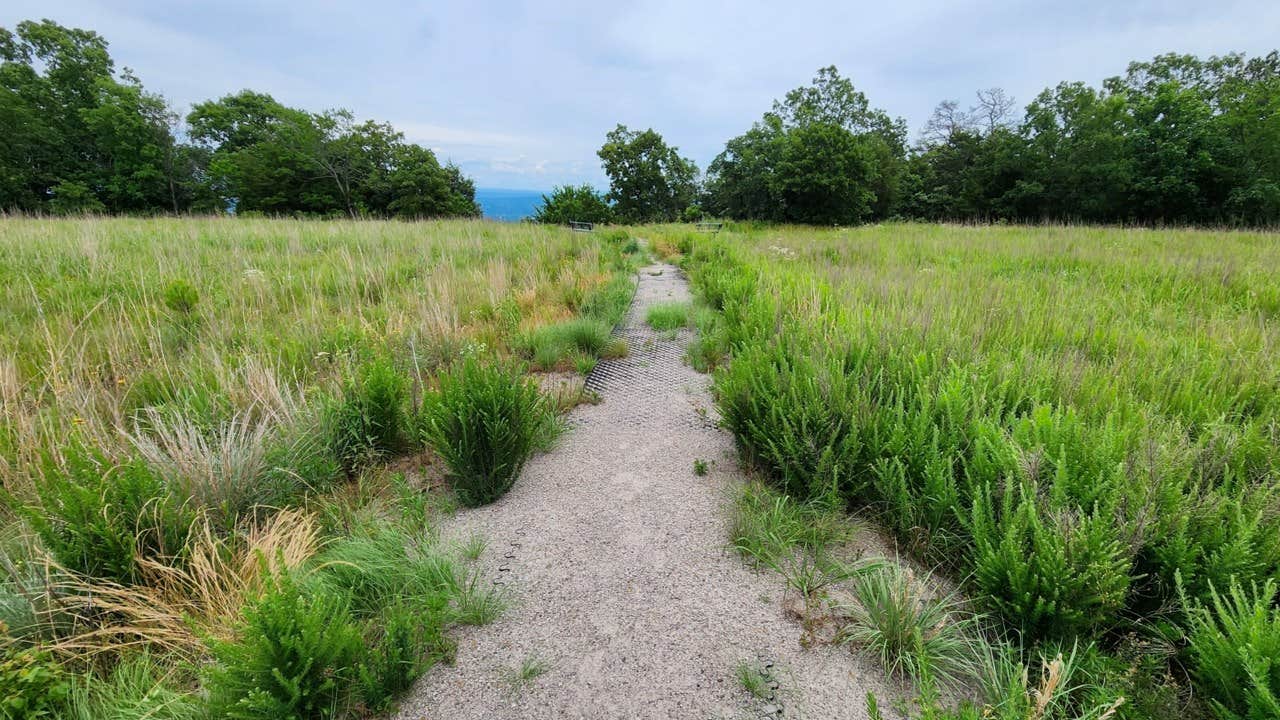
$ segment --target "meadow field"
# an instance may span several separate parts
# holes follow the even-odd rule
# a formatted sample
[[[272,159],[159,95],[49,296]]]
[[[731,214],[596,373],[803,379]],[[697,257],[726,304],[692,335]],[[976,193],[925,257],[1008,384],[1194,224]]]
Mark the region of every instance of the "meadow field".
[[[888,224],[844,229],[733,226],[713,237],[672,225],[652,230],[654,247],[684,266],[705,304],[690,361],[716,370],[717,402],[745,457],[762,470],[774,492],[818,506],[836,506],[874,518],[915,558],[961,585],[967,602],[929,616],[903,586],[881,596],[880,615],[864,616],[878,647],[926,687],[965,674],[980,688],[974,717],[1159,717],[1174,713],[1232,718],[1276,717],[1280,709],[1280,621],[1276,595],[1280,572],[1280,248],[1274,233],[1094,228]],[[968,640],[948,645],[940,642],[962,618]],[[779,506],[748,497],[748,512],[776,511]],[[738,538],[740,550],[756,552],[750,531]]]
[[[480,504],[505,491],[529,454],[550,444],[560,429],[558,414],[583,398],[579,376],[602,354],[626,353],[608,334],[630,300],[635,274],[623,235],[583,237],[558,228],[465,221],[403,223],[222,219],[6,219],[0,220],[0,630],[0,716],[24,718],[341,717],[382,711],[434,662],[451,657],[450,626],[490,621],[502,601],[469,567],[483,546],[452,547],[435,540],[434,517],[452,504]],[[561,371],[560,391],[544,395],[525,369]]]
[[[685,361],[711,377],[721,420],[742,454],[727,540],[751,565],[775,569],[802,604],[805,643],[821,628],[906,681],[916,697],[893,705],[902,717],[1020,720],[1180,717],[1255,720],[1280,716],[1280,326],[1280,250],[1275,233],[1105,228],[890,224],[845,228],[735,225],[707,235],[683,225],[652,225],[574,233],[556,227],[463,220],[407,223],[236,219],[2,219],[0,227],[0,718],[370,717],[388,712],[433,665],[455,659],[454,627],[495,621],[508,600],[483,577],[484,538],[445,542],[438,531],[456,507],[489,504],[511,489],[527,458],[554,445],[567,409],[597,399],[580,382],[600,359],[626,356],[630,348],[610,334],[631,303],[641,260],[649,251],[682,267],[698,300],[651,304],[643,321],[668,340],[695,326]],[[902,562],[849,554],[868,521],[902,552]],[[747,663],[733,671],[747,694],[762,697],[770,675]],[[876,718],[889,698],[848,697]],[[714,473],[714,459],[694,461],[690,484]]]

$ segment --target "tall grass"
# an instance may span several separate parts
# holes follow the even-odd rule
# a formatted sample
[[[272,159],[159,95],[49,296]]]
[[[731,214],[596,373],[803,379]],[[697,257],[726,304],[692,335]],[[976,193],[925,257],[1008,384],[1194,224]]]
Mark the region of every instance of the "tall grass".
[[[429,465],[412,413],[463,360],[501,368],[517,403],[484,416],[488,431],[504,416],[511,422],[468,455],[484,479],[508,485],[531,450],[549,441],[555,412],[513,362],[529,336],[562,334],[586,360],[612,351],[608,333],[630,300],[634,262],[623,243],[548,228],[465,221],[410,223],[231,219],[85,219],[56,221],[0,218],[0,670],[4,713],[77,717],[353,717],[386,710],[432,663],[452,657],[451,626],[492,621],[505,602],[436,544],[432,509],[454,502],[424,481],[420,468]],[[472,390],[457,411],[491,409]]]
[[[1135,638],[1185,633],[1191,620],[1177,588],[1193,603],[1211,602],[1214,588],[1257,587],[1280,576],[1280,394],[1272,360],[1280,343],[1280,247],[1268,233],[1072,228],[980,228],[901,224],[852,229],[737,228],[713,238],[662,231],[654,246],[678,249],[704,303],[718,312],[714,332],[733,357],[716,375],[718,403],[741,448],[779,488],[799,498],[832,495],[881,519],[906,546],[965,582],[974,599],[1029,649],[1067,642],[1099,642],[1123,656]]]

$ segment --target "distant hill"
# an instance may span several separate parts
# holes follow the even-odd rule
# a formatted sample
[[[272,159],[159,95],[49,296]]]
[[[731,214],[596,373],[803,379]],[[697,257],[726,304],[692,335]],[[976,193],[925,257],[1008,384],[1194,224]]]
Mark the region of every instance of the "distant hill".
[[[502,221],[515,222],[533,215],[536,207],[542,203],[542,191],[494,188],[477,188],[475,198],[482,210],[485,218]]]

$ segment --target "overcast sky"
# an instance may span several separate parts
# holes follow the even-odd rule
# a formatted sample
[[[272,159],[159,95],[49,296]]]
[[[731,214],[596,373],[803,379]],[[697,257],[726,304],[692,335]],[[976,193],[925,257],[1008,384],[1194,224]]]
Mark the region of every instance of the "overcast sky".
[[[936,102],[949,98],[968,102],[977,88],[1002,86],[1023,106],[1043,88],[1064,80],[1098,81],[1122,72],[1129,61],[1172,51],[1206,55],[1237,51],[1260,55],[1280,45],[1280,0],[1094,0],[942,2],[885,1],[877,2],[633,0],[625,3],[458,0],[454,2],[377,1],[159,0],[5,0],[0,6],[0,27],[45,16],[65,25],[94,29],[107,38],[118,66],[132,67],[150,90],[161,93],[180,109],[245,88],[268,92],[286,104],[313,110],[345,106],[361,117],[390,121],[412,139],[461,165],[482,186],[544,190],[566,181],[606,185],[595,154],[606,132],[620,122],[635,128],[653,127],[704,168],[730,137],[744,131],[787,90],[807,83],[819,67],[835,63],[879,107],[907,120],[914,140]]]

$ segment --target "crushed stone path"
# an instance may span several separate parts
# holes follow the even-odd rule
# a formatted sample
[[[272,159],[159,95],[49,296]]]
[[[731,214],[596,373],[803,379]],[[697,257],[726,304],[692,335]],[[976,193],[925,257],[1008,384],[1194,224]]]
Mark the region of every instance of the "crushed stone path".
[[[446,536],[462,540],[478,534],[489,541],[480,563],[486,583],[497,579],[510,593],[511,606],[494,624],[459,631],[456,665],[436,665],[400,705],[399,719],[611,718],[866,718],[865,695],[874,690],[885,709],[897,692],[873,662],[838,646],[801,647],[802,627],[784,611],[782,578],[752,570],[726,545],[730,487],[741,480],[731,435],[717,427],[707,376],[696,373],[681,360],[692,334],[685,329],[673,337],[649,329],[644,318],[653,303],[690,300],[688,283],[673,265],[658,264],[641,269],[636,297],[619,332],[629,342],[629,357],[601,363],[588,380],[603,402],[577,408],[569,415],[570,429],[551,452],[532,458],[509,494],[489,507],[460,511],[442,530]],[[743,662],[768,667],[779,687],[773,700],[751,698],[738,681],[734,669]],[[517,667],[530,658],[544,664],[545,672],[523,684],[512,679]],[[711,470],[700,478],[693,471],[694,460],[707,460]]]

